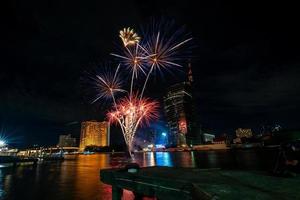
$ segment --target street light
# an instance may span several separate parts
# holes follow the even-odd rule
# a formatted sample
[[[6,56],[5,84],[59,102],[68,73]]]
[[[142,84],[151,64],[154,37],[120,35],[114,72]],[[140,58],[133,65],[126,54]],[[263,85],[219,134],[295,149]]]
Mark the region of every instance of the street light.
[[[166,132],[162,132],[161,136],[162,135],[165,139],[164,142],[165,140],[165,145],[169,144],[168,143],[168,137]]]

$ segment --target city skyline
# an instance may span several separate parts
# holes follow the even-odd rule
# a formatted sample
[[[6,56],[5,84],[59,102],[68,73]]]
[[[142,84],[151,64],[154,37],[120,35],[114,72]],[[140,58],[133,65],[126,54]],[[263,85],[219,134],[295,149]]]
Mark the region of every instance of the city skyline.
[[[5,52],[1,65],[0,122],[9,132],[3,133],[15,138],[20,138],[17,145],[42,144],[56,144],[59,133],[71,133],[79,139],[81,121],[93,119],[104,120],[103,108],[97,104],[90,105],[87,99],[87,94],[82,85],[81,79],[86,68],[94,68],[102,63],[117,46],[108,42],[114,39],[113,35],[125,25],[136,26],[152,17],[170,17],[179,24],[186,25],[196,40],[195,55],[192,61],[194,80],[197,90],[196,96],[201,123],[221,134],[225,132],[234,134],[234,130],[240,127],[251,128],[256,133],[263,124],[280,124],[283,128],[294,129],[299,128],[297,117],[299,111],[299,96],[300,86],[298,80],[299,74],[299,32],[295,27],[297,16],[293,11],[287,13],[285,5],[273,3],[274,9],[270,9],[269,4],[254,2],[247,4],[227,4],[219,1],[212,3],[201,3],[197,7],[193,1],[175,1],[170,8],[169,2],[138,3],[134,1],[122,2],[119,9],[112,2],[105,7],[99,3],[92,1],[83,5],[69,4],[63,1],[60,8],[41,2],[37,4],[30,1],[26,3],[12,3],[7,7],[10,12],[7,16],[4,31],[6,38],[3,45]],[[168,86],[172,84],[160,77],[149,85],[149,93],[155,98],[161,97],[166,91],[156,87],[159,82]],[[79,16],[77,12],[65,14],[64,9],[79,10],[86,7]],[[115,13],[109,21],[102,19],[111,9]],[[181,73],[181,77],[172,82],[181,82],[185,74]],[[277,10],[283,11],[284,15],[277,15]],[[124,20],[123,10],[128,12]],[[60,24],[55,21],[65,19]]]
[[[146,1],[132,0],[122,1],[118,0],[102,1],[97,0],[79,1],[28,0],[24,1],[10,0],[4,2],[1,20],[0,99],[0,200],[25,199],[76,199],[88,200],[167,199],[300,199],[300,125],[299,121],[300,105],[300,31],[298,27],[300,16],[299,7],[291,2],[259,1],[156,0]]]

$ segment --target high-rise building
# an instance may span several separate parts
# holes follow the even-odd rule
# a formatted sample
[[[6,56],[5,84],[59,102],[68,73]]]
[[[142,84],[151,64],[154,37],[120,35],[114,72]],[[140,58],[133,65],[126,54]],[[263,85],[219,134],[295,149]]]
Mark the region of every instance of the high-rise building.
[[[173,85],[168,89],[167,93],[164,97],[164,108],[170,131],[170,143],[178,146],[182,146],[201,143],[201,138],[199,125],[197,121],[196,113],[195,104],[192,93],[192,84],[193,80],[191,66],[189,63],[188,70],[188,81],[179,83]]]
[[[170,131],[170,139],[171,143],[181,146],[186,145],[186,135],[190,126],[189,114],[188,114],[191,109],[190,104],[192,96],[189,91],[190,85],[186,82],[182,82],[184,83],[179,83],[172,86],[168,89],[167,93],[164,97],[164,108]]]
[[[80,151],[82,151],[88,146],[96,146],[100,147],[109,146],[110,144],[110,126],[109,122],[105,121],[101,122],[93,121],[86,121],[81,123],[81,129],[80,144],[79,149],[80,147]]]
[[[72,138],[71,135],[72,134],[67,134],[69,135],[60,135],[59,137],[59,141],[57,146],[62,147],[76,147],[76,138]]]

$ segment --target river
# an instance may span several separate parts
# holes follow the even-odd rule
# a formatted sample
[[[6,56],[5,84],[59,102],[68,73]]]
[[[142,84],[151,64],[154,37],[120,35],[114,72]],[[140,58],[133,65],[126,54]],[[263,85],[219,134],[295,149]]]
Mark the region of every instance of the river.
[[[99,178],[99,173],[100,169],[114,167],[118,167],[123,165],[122,160],[122,154],[104,154],[80,155],[75,159],[70,159],[58,162],[50,162],[39,164],[36,166],[23,166],[4,168],[0,168],[0,199],[15,200],[29,199],[34,200],[74,200],[100,200],[111,199],[111,187],[102,183]],[[178,152],[159,152],[135,153],[136,162],[141,166],[168,166],[185,167],[208,168],[241,169],[250,170],[270,170],[277,152],[269,150],[239,150],[235,151],[231,150],[223,151]],[[130,192],[125,192],[125,199],[132,199]]]

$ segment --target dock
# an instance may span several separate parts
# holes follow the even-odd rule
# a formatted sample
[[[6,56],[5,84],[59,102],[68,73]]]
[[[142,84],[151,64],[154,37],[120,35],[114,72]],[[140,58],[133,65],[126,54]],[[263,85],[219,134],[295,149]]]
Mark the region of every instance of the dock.
[[[120,200],[124,189],[132,191],[135,195],[136,199],[142,199],[142,197],[154,197],[160,200],[186,200],[195,199],[199,200],[218,199],[230,200],[235,199],[239,199],[250,200],[254,199],[259,200],[272,200],[276,199],[281,200],[300,199],[300,175],[290,178],[277,177],[269,175],[265,172],[247,171],[232,170],[210,169],[182,168],[164,167],[147,167],[136,170],[138,172],[129,172],[125,169],[106,169],[100,170],[100,180],[104,183],[112,186],[112,200]]]
[[[15,166],[25,164],[37,164],[38,160],[37,158],[25,158],[14,156],[0,156],[0,164],[12,164],[10,165]]]

